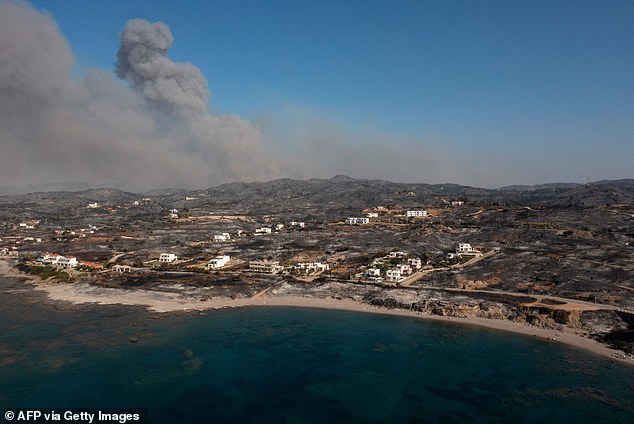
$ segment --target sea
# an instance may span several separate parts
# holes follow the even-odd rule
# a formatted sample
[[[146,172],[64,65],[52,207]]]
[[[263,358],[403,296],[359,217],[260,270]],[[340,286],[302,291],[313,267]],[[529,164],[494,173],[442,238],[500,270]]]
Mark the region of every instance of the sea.
[[[45,296],[12,279],[0,279],[0,410],[10,408],[147,408],[150,423],[579,423],[634,423],[634,368],[577,349],[531,337],[472,326],[405,317],[342,311],[278,307],[266,307],[214,310],[201,313],[152,314],[140,307],[81,305],[47,301]]]

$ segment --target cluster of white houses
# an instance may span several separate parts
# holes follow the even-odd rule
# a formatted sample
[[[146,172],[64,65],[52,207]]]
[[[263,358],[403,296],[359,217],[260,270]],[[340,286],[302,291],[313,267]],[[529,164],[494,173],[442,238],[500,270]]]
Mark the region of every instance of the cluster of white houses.
[[[306,274],[308,275],[321,273],[330,270],[330,266],[328,263],[318,262],[304,262],[293,265],[292,269],[295,273],[300,274]]]
[[[407,253],[400,251],[392,251],[383,257],[374,259],[370,266],[363,272],[356,275],[357,278],[364,279],[368,281],[377,282],[389,281],[390,282],[402,282],[408,276],[412,274],[415,270],[419,270],[422,266],[422,262],[420,258],[416,257],[410,257]]]
[[[32,221],[28,221],[19,223],[18,228],[23,230],[26,229],[26,230],[35,229],[40,222],[39,220],[30,220]]]
[[[352,225],[361,225],[368,224],[371,218],[378,218],[379,214],[376,212],[370,212],[366,214],[366,217],[349,217],[346,219],[346,223]],[[408,217],[427,217],[429,213],[425,210],[409,210],[404,214]]]
[[[257,273],[275,274],[281,272],[285,269],[284,266],[280,265],[279,261],[266,260],[249,261],[249,271]],[[297,274],[314,275],[326,271],[330,270],[330,264],[319,262],[303,262],[295,264],[291,267],[291,271]]]
[[[274,233],[272,232],[278,232],[285,228],[285,224],[279,223],[272,227],[268,227],[264,226],[255,229],[253,234],[256,236],[269,235]],[[217,242],[226,242],[231,240],[231,234],[227,233],[215,234],[212,241]],[[289,225],[293,227],[305,228],[305,222],[292,221]],[[243,230],[238,230],[234,235],[240,237],[246,235]]]
[[[87,261],[78,261],[77,257],[71,256],[67,256],[46,252],[36,260],[44,265],[48,265],[63,269],[74,269],[78,267],[84,267],[96,269],[102,269],[104,264]]]

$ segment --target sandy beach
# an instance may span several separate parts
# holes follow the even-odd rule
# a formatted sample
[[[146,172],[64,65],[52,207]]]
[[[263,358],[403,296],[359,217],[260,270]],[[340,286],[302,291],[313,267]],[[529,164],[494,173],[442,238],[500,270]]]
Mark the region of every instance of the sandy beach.
[[[585,350],[634,367],[634,360],[626,358],[622,351],[612,349],[594,340],[584,337],[572,329],[556,330],[538,328],[525,324],[508,321],[477,318],[468,318],[446,317],[399,309],[389,309],[366,304],[347,299],[301,297],[297,296],[272,296],[265,294],[248,298],[208,298],[202,299],[189,296],[185,293],[170,293],[146,290],[127,290],[97,287],[86,283],[77,283],[67,284],[44,281],[20,273],[9,266],[6,262],[0,261],[0,276],[11,278],[18,278],[31,285],[36,290],[45,292],[49,299],[55,301],[70,302],[74,304],[88,304],[145,306],[150,312],[165,313],[180,311],[200,311],[227,308],[278,306],[289,307],[332,309],[359,312],[411,317],[467,325],[472,325],[546,339],[554,343],[562,343]]]

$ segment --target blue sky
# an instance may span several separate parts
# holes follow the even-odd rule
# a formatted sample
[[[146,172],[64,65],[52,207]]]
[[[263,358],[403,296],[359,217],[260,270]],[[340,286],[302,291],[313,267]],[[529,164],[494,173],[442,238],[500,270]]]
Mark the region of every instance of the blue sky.
[[[176,39],[168,55],[174,60],[194,63],[209,81],[212,113],[233,114],[264,124],[271,138],[301,132],[301,128],[334,127],[350,147],[363,147],[365,142],[388,149],[418,149],[450,156],[454,166],[478,168],[478,172],[459,174],[458,183],[488,186],[521,183],[634,178],[634,1],[393,1],[98,1],[32,1],[35,8],[49,12],[70,44],[75,60],[74,75],[78,78],[92,68],[113,69],[119,42],[118,36],[127,19],[136,18],[168,23]]]

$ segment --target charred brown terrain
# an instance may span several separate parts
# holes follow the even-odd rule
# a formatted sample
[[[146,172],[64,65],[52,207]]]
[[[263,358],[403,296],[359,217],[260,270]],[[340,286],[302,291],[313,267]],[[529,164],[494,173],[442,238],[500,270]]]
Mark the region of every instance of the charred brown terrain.
[[[184,291],[201,299],[216,297],[248,297],[260,294],[350,298],[371,304],[453,316],[473,316],[518,321],[549,328],[569,327],[632,352],[634,319],[634,180],[505,188],[492,190],[454,185],[403,184],[374,180],[358,180],[340,176],[327,180],[279,180],[263,183],[232,183],[200,191],[166,190],[137,194],[113,189],[37,193],[0,197],[0,243],[5,259],[16,261],[24,272],[45,266],[41,259],[47,252],[76,257],[80,265],[63,271],[74,281],[85,281],[104,287],[166,291]],[[391,257],[418,258],[422,264],[403,280],[387,281],[385,271],[398,263]],[[270,274],[255,273],[249,266],[251,261],[276,260],[284,270]],[[313,273],[297,272],[297,264],[309,262],[328,264],[328,269]],[[230,256],[230,263],[215,270],[206,266],[210,259],[219,255]],[[156,262],[162,252],[174,254],[179,260],[167,263]],[[474,254],[458,255],[458,243],[470,243]],[[348,224],[347,217],[369,217],[367,224]],[[425,217],[407,217],[407,210],[426,210]],[[377,278],[366,279],[370,268],[378,266]],[[227,234],[229,238],[221,242],[213,236]]]

